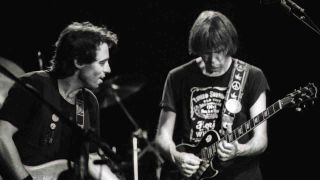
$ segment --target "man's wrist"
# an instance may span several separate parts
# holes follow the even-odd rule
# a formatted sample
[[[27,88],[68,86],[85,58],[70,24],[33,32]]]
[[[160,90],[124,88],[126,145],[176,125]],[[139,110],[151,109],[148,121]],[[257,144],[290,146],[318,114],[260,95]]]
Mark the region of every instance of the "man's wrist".
[[[175,163],[175,158],[174,154],[176,151],[175,147],[170,147],[169,150],[169,154],[172,162]]]

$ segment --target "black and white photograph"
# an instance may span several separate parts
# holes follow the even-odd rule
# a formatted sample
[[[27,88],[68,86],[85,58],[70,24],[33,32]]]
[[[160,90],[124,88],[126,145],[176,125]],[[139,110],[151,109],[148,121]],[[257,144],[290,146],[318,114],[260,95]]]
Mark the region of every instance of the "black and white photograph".
[[[313,179],[318,175],[316,165],[319,160],[318,125],[320,74],[318,53],[320,45],[320,16],[318,3],[314,1],[292,0],[249,0],[245,1],[229,0],[168,1],[144,0],[136,1],[110,0],[74,1],[49,0],[36,2],[1,2],[0,20],[0,180],[269,180],[281,178],[290,179]]]

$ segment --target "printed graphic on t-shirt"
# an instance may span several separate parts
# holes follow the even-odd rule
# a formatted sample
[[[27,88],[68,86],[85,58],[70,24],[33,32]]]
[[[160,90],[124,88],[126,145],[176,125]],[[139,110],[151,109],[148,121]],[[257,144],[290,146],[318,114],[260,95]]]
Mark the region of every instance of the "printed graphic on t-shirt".
[[[194,87],[191,89],[190,106],[190,114],[191,122],[190,141],[193,142],[199,142],[205,133],[211,130],[215,129],[217,120],[218,120],[223,102],[225,98],[226,87],[206,87],[204,88]]]

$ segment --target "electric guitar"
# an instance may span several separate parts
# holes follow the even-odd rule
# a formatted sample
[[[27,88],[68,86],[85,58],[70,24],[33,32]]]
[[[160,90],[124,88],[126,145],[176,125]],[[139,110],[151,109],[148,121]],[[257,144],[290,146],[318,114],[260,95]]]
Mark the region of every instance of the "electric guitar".
[[[56,160],[49,162],[36,166],[25,166],[26,169],[33,178],[33,179],[38,180],[56,180],[63,171],[68,170],[68,164],[67,160],[61,159],[57,160]]]
[[[317,98],[317,87],[313,83],[309,83],[308,85],[287,95],[287,96],[280,100],[279,100],[251,119],[245,122],[232,131],[232,133],[226,135],[220,138],[219,134],[215,131],[210,131],[205,134],[197,145],[183,144],[177,145],[176,149],[181,152],[185,152],[192,153],[200,157],[203,161],[200,166],[196,173],[189,178],[183,178],[189,180],[203,180],[215,177],[219,172],[219,170],[215,169],[213,162],[216,157],[217,153],[217,147],[218,143],[224,140],[230,143],[237,140],[258,126],[263,122],[278,112],[282,109],[286,107],[295,107],[299,111],[306,107],[306,102],[314,103],[314,99]]]
[[[69,169],[68,162],[67,160],[63,159],[59,159],[57,160],[51,161],[40,165],[34,166],[29,166],[25,165],[24,167],[33,178],[35,180],[58,180],[59,176],[61,175],[61,173]],[[126,178],[121,174],[112,172],[109,166],[104,166],[102,170],[101,167],[97,165],[92,165],[97,167],[94,167],[98,170],[97,171],[93,170],[93,173],[97,173],[98,179],[111,180],[123,180]],[[0,180],[5,180],[1,177],[0,175]],[[71,161],[71,166],[73,166],[73,164]],[[101,175],[100,177],[100,173],[102,173]]]

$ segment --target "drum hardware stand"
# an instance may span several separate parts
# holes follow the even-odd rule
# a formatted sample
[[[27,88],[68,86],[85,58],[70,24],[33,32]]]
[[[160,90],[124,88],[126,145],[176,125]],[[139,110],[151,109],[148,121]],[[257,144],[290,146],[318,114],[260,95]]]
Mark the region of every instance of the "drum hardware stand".
[[[111,83],[109,86],[111,90],[113,96],[118,105],[119,105],[125,114],[133,125],[135,129],[135,130],[132,134],[133,157],[133,170],[134,180],[138,180],[138,161],[147,150],[151,149],[153,153],[157,156],[158,160],[158,161],[161,165],[164,161],[162,157],[161,157],[159,153],[153,146],[150,142],[147,137],[147,132],[141,129],[134,119],[128,111],[122,102],[119,96],[113,87]],[[138,147],[138,140],[139,138],[144,140],[147,144],[147,147],[139,154],[140,149]]]

